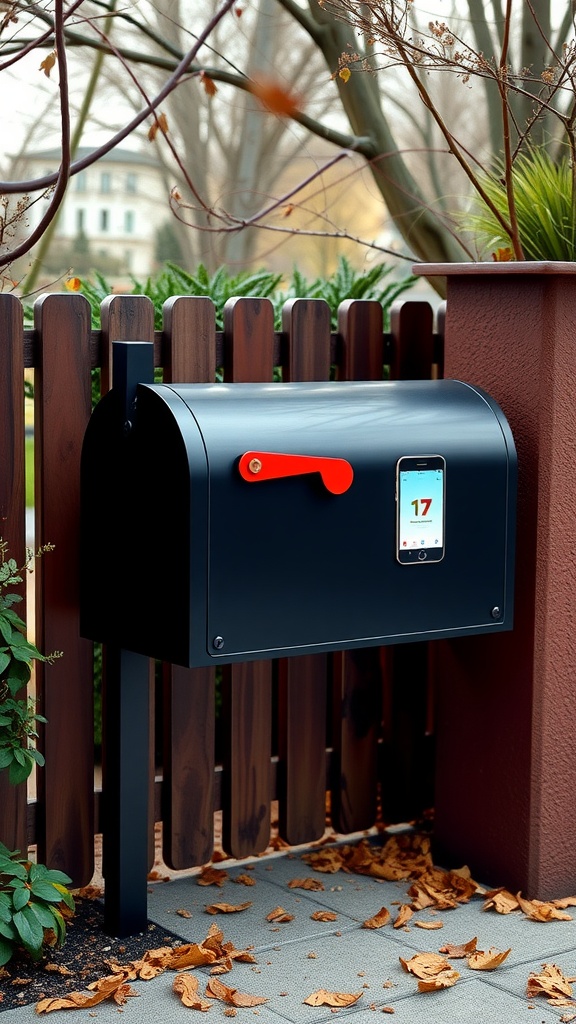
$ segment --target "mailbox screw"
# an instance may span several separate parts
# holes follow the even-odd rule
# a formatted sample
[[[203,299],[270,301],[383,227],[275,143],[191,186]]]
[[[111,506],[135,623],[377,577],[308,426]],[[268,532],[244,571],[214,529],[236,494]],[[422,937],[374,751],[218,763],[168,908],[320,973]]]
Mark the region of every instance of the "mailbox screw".
[[[133,426],[131,421],[127,419],[124,424],[123,431],[124,429],[124,435],[127,436],[131,431]]]
[[[258,474],[262,468],[262,464],[260,460],[256,458],[252,458],[248,464],[249,470],[254,474]]]
[[[501,609],[497,606],[496,606],[492,608],[491,613],[491,617],[494,619],[499,619],[501,616]]]
[[[218,650],[221,650],[224,646],[224,638],[221,636],[216,636],[213,640],[213,647]]]

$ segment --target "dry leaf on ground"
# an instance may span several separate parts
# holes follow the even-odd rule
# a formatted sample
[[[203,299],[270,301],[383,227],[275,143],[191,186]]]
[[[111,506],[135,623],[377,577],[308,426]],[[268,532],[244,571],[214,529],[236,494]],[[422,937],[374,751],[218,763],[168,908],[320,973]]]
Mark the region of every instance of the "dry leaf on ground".
[[[102,978],[88,986],[92,994],[77,992],[72,992],[63,997],[47,998],[39,1001],[35,1008],[38,1014],[51,1012],[56,1010],[78,1008],[90,1008],[109,999],[113,1000],[119,1005],[123,1005],[128,998],[138,994],[127,984],[128,972],[124,972]]]
[[[190,919],[192,916],[191,912],[183,908],[180,908],[175,911],[176,914],[181,917],[186,919]]]
[[[570,981],[555,964],[543,963],[541,973],[530,973],[527,984],[527,995],[530,1000],[539,995],[546,997],[553,1005],[569,1005],[566,1001],[571,999],[572,995],[571,978]]]
[[[495,890],[490,891],[485,894],[485,901],[482,909],[487,911],[492,909],[501,914],[507,914],[515,911],[519,909],[519,905],[518,901],[514,895],[504,888],[500,888]]]
[[[469,955],[467,959],[468,966],[474,970],[494,970],[503,963],[511,952],[511,947],[505,951],[499,951],[491,947],[487,952],[476,951]]]
[[[432,906],[440,910],[455,908],[460,903],[467,903],[477,890],[478,886],[469,876],[469,871],[465,868],[458,871],[444,871],[433,867],[425,873],[411,885],[407,894],[412,897],[412,905],[415,910],[424,909]]]
[[[416,927],[427,930],[434,930],[443,928],[443,923],[441,920],[429,921],[416,920],[413,922]]]
[[[212,966],[223,965],[223,970],[229,970],[232,960],[255,963],[255,958],[248,949],[237,950],[232,943],[223,941],[223,933],[215,922],[210,927],[204,940],[199,943],[189,943],[174,947],[161,947],[146,951],[140,959],[126,966],[110,963],[112,970],[129,972],[126,980],[140,979],[148,981],[167,970],[181,971],[193,967]]]
[[[184,1006],[204,1012],[210,1009],[213,1004],[208,1000],[203,999],[198,992],[199,982],[194,976],[186,973],[180,973],[175,978],[173,984],[173,991],[179,996],[181,1001]]]
[[[93,900],[100,899],[103,895],[103,891],[102,887],[94,885],[89,885],[73,890],[73,894],[75,898]]]
[[[312,920],[316,921],[327,922],[332,922],[337,921],[338,917],[336,913],[332,911],[327,911],[319,910],[314,912],[310,915]]]
[[[337,873],[344,865],[343,848],[326,847],[318,851],[304,856],[301,858],[318,872],[327,873]]]
[[[428,836],[411,833],[391,837],[383,847],[371,843],[365,839],[354,845],[349,844],[336,848],[327,848],[304,855],[302,859],[317,871],[324,872],[335,872],[341,869],[353,873],[361,874],[388,880],[400,880],[418,877],[433,867],[430,851],[430,840]]]
[[[320,880],[309,877],[311,878],[298,878],[290,880],[288,883],[288,888],[300,888],[311,891],[324,891],[324,885]]]
[[[403,968],[408,973],[410,973],[421,979],[426,979],[437,975],[443,972],[452,970],[451,966],[445,958],[439,954],[432,952],[414,954],[408,961],[401,957],[399,958]]]
[[[321,988],[302,1001],[307,1005],[316,1006],[326,1006],[334,1008],[341,1008],[350,1006],[357,1002],[362,996],[363,992],[354,993],[330,992]]]
[[[539,922],[547,922],[553,920],[561,920],[568,921],[573,920],[571,916],[556,907],[553,902],[548,902],[537,900],[532,900],[524,899],[519,892],[516,898],[521,909],[526,916],[531,920]]]
[[[440,948],[439,953],[443,954],[449,958],[465,958],[476,952],[477,939],[476,936],[466,943],[458,945],[448,943]]]
[[[225,985],[216,978],[210,978],[206,987],[206,995],[212,997],[235,1007],[252,1007],[263,1004],[267,1002],[267,998],[259,996],[255,996],[240,992],[238,989],[229,987]]]
[[[219,887],[222,887],[228,878],[228,872],[223,869],[216,869],[209,865],[202,869],[196,880],[197,884],[203,886],[215,885]]]
[[[290,914],[280,906],[278,906],[269,913],[266,918],[267,921],[275,923],[288,923],[294,920],[294,915]]]
[[[211,914],[241,912],[249,908],[253,905],[251,901],[248,901],[241,904],[235,905],[227,903],[215,903],[205,906],[205,912]]]
[[[453,969],[449,969],[440,973],[434,977],[423,980],[419,980],[417,989],[421,992],[427,992],[436,991],[454,986],[460,976],[459,972]]]
[[[393,924],[394,929],[397,929],[407,924],[413,915],[414,912],[410,906],[406,904],[400,906],[398,914]]]
[[[242,884],[246,886],[255,886],[255,879],[251,876],[245,873],[242,873],[232,880],[238,884]]]
[[[378,929],[388,924],[391,918],[390,912],[386,907],[382,907],[374,916],[364,921],[361,927],[368,929]]]
[[[553,900],[552,902],[554,906],[560,909],[564,909],[569,906],[576,906],[576,896],[571,896]]]

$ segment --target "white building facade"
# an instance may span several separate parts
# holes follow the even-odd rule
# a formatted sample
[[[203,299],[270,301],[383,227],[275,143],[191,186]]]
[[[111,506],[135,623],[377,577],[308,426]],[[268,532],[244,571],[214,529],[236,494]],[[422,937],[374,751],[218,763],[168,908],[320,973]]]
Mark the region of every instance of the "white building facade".
[[[157,229],[172,217],[168,202],[168,191],[160,166],[154,158],[127,149],[117,148],[71,178],[58,220],[54,241],[73,244],[81,239],[86,239],[92,253],[118,261],[121,274],[143,277],[155,270],[155,249]],[[39,152],[27,158],[26,173],[33,179],[58,170],[61,151],[54,149]],[[47,199],[31,207],[29,220],[32,227],[39,221],[47,205]],[[75,157],[76,162],[89,155],[91,150],[81,147]]]

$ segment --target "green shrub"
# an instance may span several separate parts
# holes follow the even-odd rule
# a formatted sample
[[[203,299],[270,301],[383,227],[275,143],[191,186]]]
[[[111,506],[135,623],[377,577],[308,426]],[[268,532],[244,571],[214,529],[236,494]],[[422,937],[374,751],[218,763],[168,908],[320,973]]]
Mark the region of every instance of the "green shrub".
[[[46,946],[62,945],[66,934],[66,924],[61,908],[63,904],[74,912],[75,906],[73,898],[66,887],[71,880],[66,874],[29,861],[19,855],[19,851],[11,852],[0,842],[0,967],[7,963],[19,947],[23,947],[35,961],[40,959]]]
[[[162,307],[169,297],[181,295],[207,296],[214,302],[217,330],[223,330],[223,313],[225,304],[231,297],[248,297],[269,298],[273,304],[276,330],[281,330],[282,307],[289,298],[321,298],[329,304],[332,316],[332,330],[336,330],[338,305],[346,299],[372,299],[380,302],[384,310],[386,329],[389,323],[389,309],[394,300],[416,281],[411,275],[398,280],[386,280],[392,273],[392,268],[384,264],[378,264],[363,272],[355,271],[344,257],[340,257],[336,271],[327,278],[319,277],[310,281],[296,269],[285,286],[281,284],[282,276],[264,270],[231,274],[222,266],[211,276],[201,263],[195,273],[190,273],[173,263],[168,263],[158,275],[149,278],[143,283],[133,278],[132,294],[142,294],[150,298],[154,306],[156,330],[162,328]],[[112,291],[112,286],[101,273],[94,273],[92,279],[82,279],[81,290],[91,303],[93,326],[98,329],[100,322],[100,304]]]
[[[36,724],[47,720],[35,712],[35,702],[25,693],[33,661],[49,661],[60,656],[59,652],[45,657],[26,637],[26,625],[13,609],[22,599],[21,595],[5,592],[23,582],[22,573],[27,570],[34,556],[33,551],[28,550],[24,566],[19,568],[15,560],[8,556],[7,543],[0,538],[0,769],[7,769],[11,784],[20,784],[28,778],[35,764],[43,767],[44,759],[35,746]],[[18,948],[22,947],[35,959],[39,959],[46,945],[62,944],[67,928],[60,907],[63,903],[73,912],[74,901],[66,886],[71,880],[66,874],[30,862],[0,842],[0,967],[9,961]],[[52,550],[52,545],[46,545],[37,551],[38,556]]]
[[[35,763],[41,766],[45,763],[43,757],[36,749],[34,742],[37,736],[36,723],[47,721],[35,712],[35,703],[31,698],[18,696],[30,679],[33,660],[50,661],[60,656],[60,651],[48,656],[42,655],[35,645],[26,640],[26,625],[14,610],[14,606],[23,600],[19,594],[4,592],[10,588],[24,582],[21,573],[25,572],[34,556],[32,551],[28,551],[25,565],[19,569],[14,559],[8,557],[7,543],[0,538],[0,769],[8,769],[10,783],[17,784],[24,781],[30,774]],[[53,549],[51,545],[46,545],[38,551],[39,555]]]

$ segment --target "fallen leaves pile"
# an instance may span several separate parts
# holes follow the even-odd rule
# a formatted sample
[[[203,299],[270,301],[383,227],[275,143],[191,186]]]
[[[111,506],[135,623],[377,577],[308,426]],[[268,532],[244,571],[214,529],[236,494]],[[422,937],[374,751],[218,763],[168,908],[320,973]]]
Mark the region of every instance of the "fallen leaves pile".
[[[222,932],[214,922],[202,943],[191,943],[173,947],[161,947],[147,951],[142,958],[125,965],[110,962],[111,974],[87,986],[92,994],[74,992],[62,997],[41,1000],[36,1006],[37,1013],[46,1013],[51,1011],[78,1007],[89,1008],[109,999],[121,1005],[130,997],[137,994],[132,989],[129,983],[138,979],[148,981],[169,970],[181,972],[189,968],[210,967],[212,975],[230,972],[234,960],[255,964],[256,960],[249,949],[237,950],[231,942],[224,942]],[[231,1002],[232,996],[228,993],[236,992],[236,998],[256,998],[258,1002],[264,1001],[257,997],[243,997],[234,989],[229,990],[223,985],[221,989],[213,985],[215,979],[211,978],[209,983],[214,998],[223,999],[223,990],[226,989],[227,997],[224,1001]],[[176,989],[183,1001],[188,998],[192,989],[189,982],[180,980]],[[232,1005],[257,1005],[250,1003],[232,1003]]]
[[[444,923],[437,915],[469,902],[473,896],[483,896],[483,911],[524,914],[530,921],[543,922],[572,920],[565,908],[576,905],[576,897],[547,902],[527,899],[501,888],[486,892],[471,878],[468,868],[448,872],[433,866],[429,837],[407,834],[392,837],[382,848],[365,840],[353,845],[325,846],[301,858],[314,872],[330,874],[342,871],[394,882],[408,881],[407,900],[392,911],[384,905],[360,926],[373,931],[390,925],[396,930],[413,926],[430,930],[441,929]],[[237,1008],[254,1007],[267,1002],[266,997],[248,994],[225,984],[217,976],[230,972],[235,962],[256,963],[250,947],[238,951],[231,942],[224,942],[223,932],[213,923],[203,941],[149,950],[139,959],[124,965],[109,960],[110,974],[88,986],[88,992],[73,992],[61,997],[42,999],[35,1008],[39,1014],[67,1008],[89,1008],[109,999],[121,1006],[136,993],[131,984],[134,980],[148,981],[168,971],[177,972],[172,987],[184,1006],[206,1013],[215,999],[227,1005],[226,1016],[235,1016]],[[399,957],[402,969],[416,979],[419,993],[427,993],[453,987],[461,976],[453,961],[462,961],[468,970],[494,971],[507,960],[512,948],[478,950],[476,937],[461,945],[444,944],[437,952],[416,952],[408,959]],[[555,1007],[576,1007],[571,988],[576,978],[565,977],[555,964],[542,964],[542,972],[529,975],[527,993],[529,1000],[542,995]],[[302,1001],[309,1006],[337,1009],[354,1005],[364,992],[331,992],[321,987]],[[222,887],[229,877],[227,871],[208,866],[197,876],[198,885]],[[207,914],[233,914],[247,911],[253,904],[247,901],[241,903],[215,902],[204,906]],[[321,893],[326,887],[318,877],[297,877],[288,882],[287,888]],[[265,919],[274,925],[289,924],[295,917],[279,905],[269,911]],[[335,922],[338,914],[326,909],[318,909],[309,916],[317,922]],[[200,993],[198,979],[188,970],[207,967],[209,974],[204,993]],[[248,886],[256,884],[249,872],[237,876],[233,881]],[[576,1013],[563,1015],[562,1021],[576,1021]],[[433,919],[418,918],[419,911],[427,911]],[[182,917],[192,916],[185,908],[175,911]],[[382,1012],[394,1013],[393,1007],[381,1007]]]

